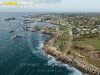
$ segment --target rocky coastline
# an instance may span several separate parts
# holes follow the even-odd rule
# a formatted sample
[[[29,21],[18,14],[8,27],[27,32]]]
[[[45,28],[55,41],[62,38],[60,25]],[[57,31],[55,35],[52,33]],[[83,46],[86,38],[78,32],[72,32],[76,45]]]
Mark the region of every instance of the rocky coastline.
[[[53,41],[58,37],[58,33],[56,32],[51,32],[47,30],[49,28],[39,27],[24,27],[23,30],[28,31],[40,31],[44,34],[49,34],[50,36],[51,37],[47,38],[43,44],[43,49],[45,52],[45,54],[50,55],[56,58],[56,60],[63,62],[61,63],[69,64],[71,68],[72,67],[75,67],[84,73],[91,75],[100,75],[100,70],[96,67],[92,65],[91,64],[84,61],[80,58],[77,56],[74,57],[74,56],[66,54],[67,53],[62,52],[57,50],[57,48],[53,46]]]
[[[100,75],[100,70],[96,67],[82,60],[81,58],[72,56],[71,55],[67,55],[66,53],[58,51],[56,48],[57,47],[52,46],[52,44],[54,40],[55,38],[56,40],[57,35],[56,37],[56,33],[51,33],[53,34],[49,37],[51,38],[46,39],[43,45],[43,50],[44,50],[46,54],[53,56],[57,59],[56,60],[60,61],[66,64],[69,64],[71,68],[72,67],[75,67],[84,73],[91,75]]]

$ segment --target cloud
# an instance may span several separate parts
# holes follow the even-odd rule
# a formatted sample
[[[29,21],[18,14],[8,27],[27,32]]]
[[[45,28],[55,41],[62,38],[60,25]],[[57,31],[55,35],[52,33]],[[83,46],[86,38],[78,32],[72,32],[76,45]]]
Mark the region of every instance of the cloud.
[[[61,0],[32,0],[34,3],[58,3],[61,2]],[[26,0],[27,1],[27,0]],[[29,0],[28,0],[29,1]]]

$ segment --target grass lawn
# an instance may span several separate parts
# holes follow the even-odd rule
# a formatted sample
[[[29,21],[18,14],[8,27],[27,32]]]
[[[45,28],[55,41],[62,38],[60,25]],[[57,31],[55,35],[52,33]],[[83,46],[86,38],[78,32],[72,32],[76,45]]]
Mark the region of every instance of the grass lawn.
[[[59,30],[68,32],[68,28],[64,27],[59,27]]]
[[[76,43],[78,45],[85,45],[83,46],[88,45],[92,45],[94,48],[99,49],[100,49],[100,40],[96,39],[98,38],[87,39],[86,37],[85,41],[74,41],[74,43]]]

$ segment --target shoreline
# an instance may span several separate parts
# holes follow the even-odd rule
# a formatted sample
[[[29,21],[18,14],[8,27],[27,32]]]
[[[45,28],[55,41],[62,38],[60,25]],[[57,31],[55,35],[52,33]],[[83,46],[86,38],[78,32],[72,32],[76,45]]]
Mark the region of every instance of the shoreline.
[[[78,57],[75,57],[71,55],[66,55],[66,54],[61,52],[56,49],[56,47],[54,47],[53,48],[52,43],[57,36],[55,35],[57,34],[52,33],[52,35],[48,38],[47,38],[43,44],[43,47],[42,48],[45,52],[45,54],[50,55],[54,57],[55,57],[55,59],[62,62],[62,63],[70,65],[71,68],[72,66],[76,68],[84,73],[91,75],[100,75],[100,73],[97,67],[94,66],[88,63],[83,61],[83,60]],[[98,72],[99,72],[99,73],[98,74]]]
[[[45,54],[50,55],[54,57],[55,57],[55,59],[62,62],[62,63],[70,65],[70,67],[74,67],[81,71],[81,72],[91,75],[100,75],[100,72],[98,68],[92,65],[91,64],[84,61],[80,58],[77,56],[68,55],[65,53],[57,50],[56,47],[52,46],[53,42],[58,36],[57,34],[59,33],[55,32],[52,32],[51,30],[51,32],[46,30],[46,29],[42,27],[43,28],[33,27],[24,27],[26,28],[22,28],[26,31],[40,31],[44,34],[50,34],[50,37],[46,39],[43,43],[43,45],[42,49],[44,50]]]

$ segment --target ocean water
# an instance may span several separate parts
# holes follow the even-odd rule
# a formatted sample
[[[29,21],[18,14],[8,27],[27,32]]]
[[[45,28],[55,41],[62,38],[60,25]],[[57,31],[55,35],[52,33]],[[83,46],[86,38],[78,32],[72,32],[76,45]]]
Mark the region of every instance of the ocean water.
[[[24,31],[23,32],[22,27],[29,26],[45,26],[43,25],[53,26],[52,24],[44,22],[38,22],[27,24],[21,24],[21,21],[16,19],[17,20],[6,21],[2,21],[2,18],[9,17],[22,18],[21,16],[23,15],[34,14],[36,13],[23,13],[19,12],[11,13],[6,12],[2,13],[4,12],[0,13],[0,75],[82,75],[82,73],[80,71],[73,67],[69,67],[69,65],[61,63],[60,61],[56,61],[55,58],[49,55],[46,55],[42,49],[43,43],[44,40],[50,36],[48,35],[42,34],[42,33],[38,31],[36,32],[30,32]],[[14,39],[10,38],[14,35],[18,35],[22,36],[22,37],[18,39]],[[16,32],[10,33],[9,33],[9,30],[13,30]]]

